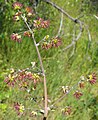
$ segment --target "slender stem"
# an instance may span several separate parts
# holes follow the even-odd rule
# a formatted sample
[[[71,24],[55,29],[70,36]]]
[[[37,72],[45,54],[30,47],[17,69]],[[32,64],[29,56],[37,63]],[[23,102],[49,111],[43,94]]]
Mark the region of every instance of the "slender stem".
[[[61,17],[60,24],[58,32],[57,37],[59,36],[62,29],[63,21],[63,13],[61,13]]]
[[[69,14],[60,7],[56,5],[56,4],[49,0],[42,0],[45,2],[51,5],[58,10],[65,15],[74,22],[78,23],[78,20],[69,15]]]
[[[77,83],[73,86],[72,86],[68,92],[56,100],[50,107],[51,108],[53,108],[55,104],[56,104],[62,100],[62,99],[66,97],[66,95],[68,95],[71,91],[77,87],[82,80],[79,80],[81,81],[77,81],[79,82]]]
[[[46,81],[46,77],[43,65],[40,53],[35,39],[34,34],[26,20],[24,16],[21,15],[21,16],[29,30],[30,30],[30,32],[32,35],[33,41],[36,48],[36,49],[38,56],[40,64],[44,78],[44,94],[45,100],[45,104],[44,108],[45,106],[44,111],[44,117],[47,118],[48,111],[47,107],[48,109],[47,105],[48,107],[47,98],[47,88]]]

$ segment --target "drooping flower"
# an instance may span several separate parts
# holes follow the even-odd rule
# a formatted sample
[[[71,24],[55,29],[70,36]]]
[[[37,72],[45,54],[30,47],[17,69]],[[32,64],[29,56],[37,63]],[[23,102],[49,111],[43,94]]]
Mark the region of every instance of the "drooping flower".
[[[22,13],[21,12],[17,12],[13,17],[14,22],[15,21],[19,21],[21,19],[19,17]]]
[[[24,89],[25,88],[29,87],[28,86],[28,83],[25,81],[21,81],[23,82],[19,83],[19,87]]]
[[[84,81],[80,81],[82,82],[79,82],[79,86],[80,88],[84,88],[85,86],[85,85]]]
[[[95,84],[97,80],[96,74],[94,73],[92,73],[92,74],[88,76],[88,80],[86,81],[89,81],[90,84]]]
[[[50,21],[46,20],[42,22],[41,25],[42,28],[45,28],[49,27],[49,22]]]
[[[63,93],[66,94],[69,92],[69,86],[62,86]]]
[[[31,33],[29,31],[25,31],[24,34],[24,36],[31,37]]]
[[[17,34],[18,33],[13,33],[11,36],[11,38],[12,40],[20,43],[22,40],[21,35]]]
[[[48,42],[43,42],[42,47],[44,49],[50,49],[52,46],[52,44]]]
[[[5,83],[9,86],[14,86],[17,80],[14,78],[16,77],[11,74],[9,74],[4,80]]]
[[[60,38],[56,37],[57,38],[53,38],[52,41],[52,45],[53,47],[57,47],[61,45],[62,43]]]
[[[80,98],[83,94],[81,93],[83,92],[77,91],[73,94],[76,99],[80,99]]]
[[[61,110],[64,115],[70,115],[72,111],[71,106],[67,106]]]
[[[44,20],[41,18],[37,19],[39,20],[34,20],[34,24],[33,24],[35,28],[40,28],[38,29],[42,28],[46,28],[49,27],[49,21],[48,20]]]
[[[27,16],[30,17],[35,15],[33,9],[30,7],[26,7],[26,9],[25,9],[27,13]]]
[[[31,117],[37,116],[38,113],[36,111],[32,111],[30,114]]]
[[[24,5],[19,2],[14,2],[13,5],[12,5],[15,10],[20,10],[22,7]]]
[[[19,102],[15,103],[14,102],[14,107],[18,115],[22,115],[24,111],[25,110],[23,105],[18,103]]]

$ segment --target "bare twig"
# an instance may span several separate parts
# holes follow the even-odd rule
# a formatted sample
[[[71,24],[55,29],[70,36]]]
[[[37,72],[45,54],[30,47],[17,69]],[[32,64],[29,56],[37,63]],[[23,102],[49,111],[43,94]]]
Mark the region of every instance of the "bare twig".
[[[54,3],[49,0],[42,0],[45,2],[51,5],[58,10],[65,15],[71,20],[74,22],[78,23],[78,20],[77,20],[71,16],[60,7],[58,6]]]
[[[78,86],[81,81],[83,81],[84,80],[80,80],[79,82],[78,80],[78,84],[77,82],[74,86],[72,86],[68,92],[59,98],[49,107],[51,109],[55,107],[53,106],[59,102],[64,98],[74,89]]]
[[[80,22],[80,31],[76,38],[75,37],[75,41],[74,39],[71,44],[70,44],[65,48],[62,50],[64,51],[68,49],[74,45],[76,45],[74,44],[78,41],[82,34],[83,30],[82,25],[84,23]]]
[[[76,37],[76,25],[74,25],[73,38],[72,42],[73,41],[75,41]],[[73,56],[76,48],[76,44],[77,43],[73,44],[73,50],[71,54],[69,59]]]
[[[98,16],[94,15],[94,16],[98,21]]]
[[[62,28],[63,22],[63,13],[61,13],[61,17],[60,24],[57,36],[56,36],[57,38],[60,34]]]
[[[29,25],[27,22],[25,17],[21,15],[22,18],[26,25],[30,31],[30,32],[32,35],[32,37],[34,44],[35,45],[38,56],[40,63],[40,64],[42,71],[44,79],[44,91],[45,103],[44,116],[44,118],[47,118],[48,111],[47,107],[48,109],[47,105],[48,107],[47,98],[47,92],[46,79],[45,73],[42,61],[40,53],[35,39],[34,34]]]

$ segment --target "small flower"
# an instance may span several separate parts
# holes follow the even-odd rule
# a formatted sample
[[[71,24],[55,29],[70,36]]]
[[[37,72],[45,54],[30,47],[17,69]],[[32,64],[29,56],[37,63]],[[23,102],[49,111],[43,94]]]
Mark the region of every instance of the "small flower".
[[[52,45],[53,47],[57,47],[61,45],[62,43],[60,38],[56,37],[57,38],[53,38],[52,41]]]
[[[42,22],[41,25],[42,28],[45,28],[49,27],[49,22],[50,21],[46,20]]]
[[[18,33],[13,33],[11,36],[11,38],[12,40],[20,43],[22,41],[21,36],[21,35],[16,34]]]
[[[96,75],[97,74],[93,73],[92,74],[88,76],[88,81],[89,81],[91,85],[96,83],[97,79]]]
[[[14,107],[17,112],[18,115],[22,115],[24,111],[25,110],[23,105],[18,103],[19,102],[15,103],[14,102]]]
[[[33,111],[32,111],[30,115],[31,117],[36,116],[37,116],[37,112]]]
[[[8,77],[5,78],[4,82],[9,86],[14,86],[16,82],[15,76],[11,74],[9,74]]]
[[[84,81],[80,81],[82,82],[79,82],[79,86],[80,88],[84,88],[85,86],[85,85]]]
[[[69,86],[62,86],[63,93],[66,94],[69,92]]]
[[[14,15],[13,18],[14,21],[19,21],[19,16]]]
[[[74,93],[74,97],[77,99],[81,99],[80,98],[83,94],[81,92],[77,91]]]
[[[31,37],[31,33],[29,31],[25,31],[24,34],[24,36]]]
[[[28,87],[28,83],[25,81],[23,81],[19,84],[20,88],[27,88]]]
[[[13,17],[14,22],[15,21],[19,21],[21,19],[19,17],[22,13],[21,12],[17,12]]]
[[[46,35],[44,38],[46,41],[49,37],[49,35]]]
[[[52,46],[52,44],[47,42],[43,42],[42,47],[44,49],[50,49]]]
[[[31,7],[26,7],[27,16],[30,17],[34,15],[34,13]]]
[[[20,10],[21,9],[23,5],[19,2],[14,2],[13,5],[12,5],[15,10]]]
[[[34,24],[33,24],[35,28],[47,28],[49,25],[49,21],[47,20],[44,21],[42,18],[37,19],[39,20],[34,20]]]
[[[41,22],[42,24],[43,20],[42,18],[37,19],[39,20],[34,20],[34,27],[39,28],[41,27]]]
[[[70,115],[72,111],[70,106],[66,106],[65,108],[61,110],[64,115]]]

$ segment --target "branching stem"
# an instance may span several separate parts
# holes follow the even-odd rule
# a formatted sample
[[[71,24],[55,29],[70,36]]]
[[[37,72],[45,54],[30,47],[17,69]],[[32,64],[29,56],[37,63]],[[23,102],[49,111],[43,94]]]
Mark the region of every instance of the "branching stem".
[[[40,67],[41,67],[44,79],[44,91],[45,103],[44,108],[45,106],[44,111],[44,117],[47,118],[48,111],[47,107],[48,109],[47,105],[48,107],[47,98],[47,92],[46,79],[45,71],[43,65],[40,53],[35,39],[34,34],[26,20],[24,16],[21,15],[21,16],[29,30],[30,30],[30,32],[32,35],[32,37],[34,44],[35,45],[38,56],[39,61],[40,63]]]

